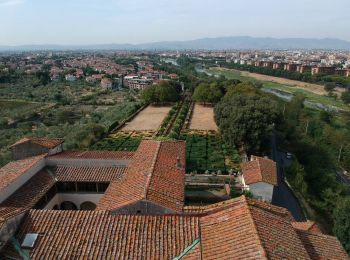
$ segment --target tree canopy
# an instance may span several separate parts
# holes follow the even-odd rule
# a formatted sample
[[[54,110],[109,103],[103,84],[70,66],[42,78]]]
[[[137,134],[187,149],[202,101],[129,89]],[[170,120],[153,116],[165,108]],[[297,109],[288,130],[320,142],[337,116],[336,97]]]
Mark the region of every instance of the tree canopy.
[[[341,94],[341,98],[345,104],[350,104],[350,91],[348,91],[350,90],[346,91]]]
[[[221,88],[215,83],[200,83],[195,89],[192,99],[197,102],[210,103],[215,103],[219,102],[223,95],[223,92]]]
[[[334,226],[333,231],[334,233],[338,238],[344,247],[347,252],[350,253],[350,223],[349,219],[350,211],[350,200],[349,198],[342,200],[336,208],[333,214],[334,216]]]
[[[246,93],[245,92],[239,93],[229,93],[215,106],[215,119],[221,131],[223,138],[228,144],[235,145],[241,145],[243,143],[248,152],[256,151],[260,150],[262,141],[267,137],[272,124],[275,122],[279,114],[276,102],[261,94],[256,94],[252,95],[250,92]]]
[[[179,100],[180,99],[180,95],[177,89],[176,90],[176,85],[169,83],[171,82],[165,81],[161,81],[158,85],[154,85],[149,87],[142,91],[141,96],[142,99],[147,103],[162,103],[175,102]]]

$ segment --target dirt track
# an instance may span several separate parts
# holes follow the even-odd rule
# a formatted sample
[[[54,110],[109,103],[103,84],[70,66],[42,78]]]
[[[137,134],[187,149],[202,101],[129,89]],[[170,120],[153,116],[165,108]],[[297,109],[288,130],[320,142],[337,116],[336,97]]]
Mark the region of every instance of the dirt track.
[[[189,129],[194,130],[212,130],[217,131],[218,129],[216,124],[214,120],[214,111],[213,107],[207,107],[199,104],[195,104],[194,110],[192,116],[189,127]]]
[[[162,122],[170,110],[172,106],[156,107],[152,106],[148,106],[137,115],[136,116],[133,120],[125,125],[121,130],[124,131],[134,131],[157,130],[160,126]]]

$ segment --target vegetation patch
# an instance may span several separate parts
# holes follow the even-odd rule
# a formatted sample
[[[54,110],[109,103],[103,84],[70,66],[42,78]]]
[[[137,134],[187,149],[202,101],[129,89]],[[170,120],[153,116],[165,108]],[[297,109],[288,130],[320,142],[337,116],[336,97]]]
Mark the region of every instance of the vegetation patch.
[[[182,134],[182,139],[186,141],[186,158],[187,166],[186,168],[187,172],[194,172],[203,173],[208,172],[223,173],[229,173],[230,170],[237,170],[239,167],[240,157],[235,147],[228,146],[222,142],[220,135],[214,132],[202,132],[195,131]]]

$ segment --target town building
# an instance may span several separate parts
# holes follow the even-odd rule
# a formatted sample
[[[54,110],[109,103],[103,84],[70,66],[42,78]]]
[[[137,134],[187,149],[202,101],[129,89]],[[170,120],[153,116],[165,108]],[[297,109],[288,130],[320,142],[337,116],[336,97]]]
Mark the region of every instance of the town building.
[[[312,75],[325,74],[335,74],[335,67],[321,66],[316,66],[318,67],[314,67],[311,69],[311,73]]]
[[[124,87],[127,88],[135,90],[143,90],[148,87],[152,85],[154,81],[151,79],[144,78],[140,78],[137,76],[126,76],[125,78],[124,76],[123,83]]]
[[[114,151],[85,151],[43,150],[41,154],[19,151],[27,148],[20,142],[14,145],[22,156],[20,160],[14,160],[0,169],[0,259],[199,259],[346,259],[347,255],[337,238],[323,234],[314,222],[296,222],[288,210],[257,200],[242,196],[214,204],[203,206],[185,206],[185,153],[186,146],[184,141],[164,141],[144,140],[136,152]],[[48,142],[54,147],[62,145],[62,141],[45,139],[32,141],[41,145]],[[263,159],[256,157],[253,161]]]
[[[296,71],[297,69],[298,64],[290,63],[288,63],[284,65],[284,70],[289,71]]]
[[[269,68],[273,68],[273,64],[275,64],[271,61],[264,61],[263,63],[263,67]]]
[[[65,80],[68,81],[72,82],[76,80],[76,77],[74,75],[68,74],[66,75],[65,76]]]
[[[101,81],[101,88],[104,89],[112,89],[113,85],[113,81],[109,78],[103,78]]]
[[[242,189],[252,192],[253,197],[261,200],[271,202],[273,194],[274,187],[277,186],[277,176],[276,163],[269,159],[256,156],[251,156],[251,160],[247,162],[241,163],[242,173],[240,180],[242,185]]]
[[[297,65],[296,71],[300,73],[311,72],[311,66],[309,65]]]

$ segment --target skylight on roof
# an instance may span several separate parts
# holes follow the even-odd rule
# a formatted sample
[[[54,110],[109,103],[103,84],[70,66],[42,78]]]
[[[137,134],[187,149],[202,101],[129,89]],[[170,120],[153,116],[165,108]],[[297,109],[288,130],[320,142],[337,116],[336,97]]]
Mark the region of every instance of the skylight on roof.
[[[37,240],[38,234],[36,233],[27,233],[25,236],[24,241],[23,241],[21,246],[25,248],[33,248],[36,240]]]

